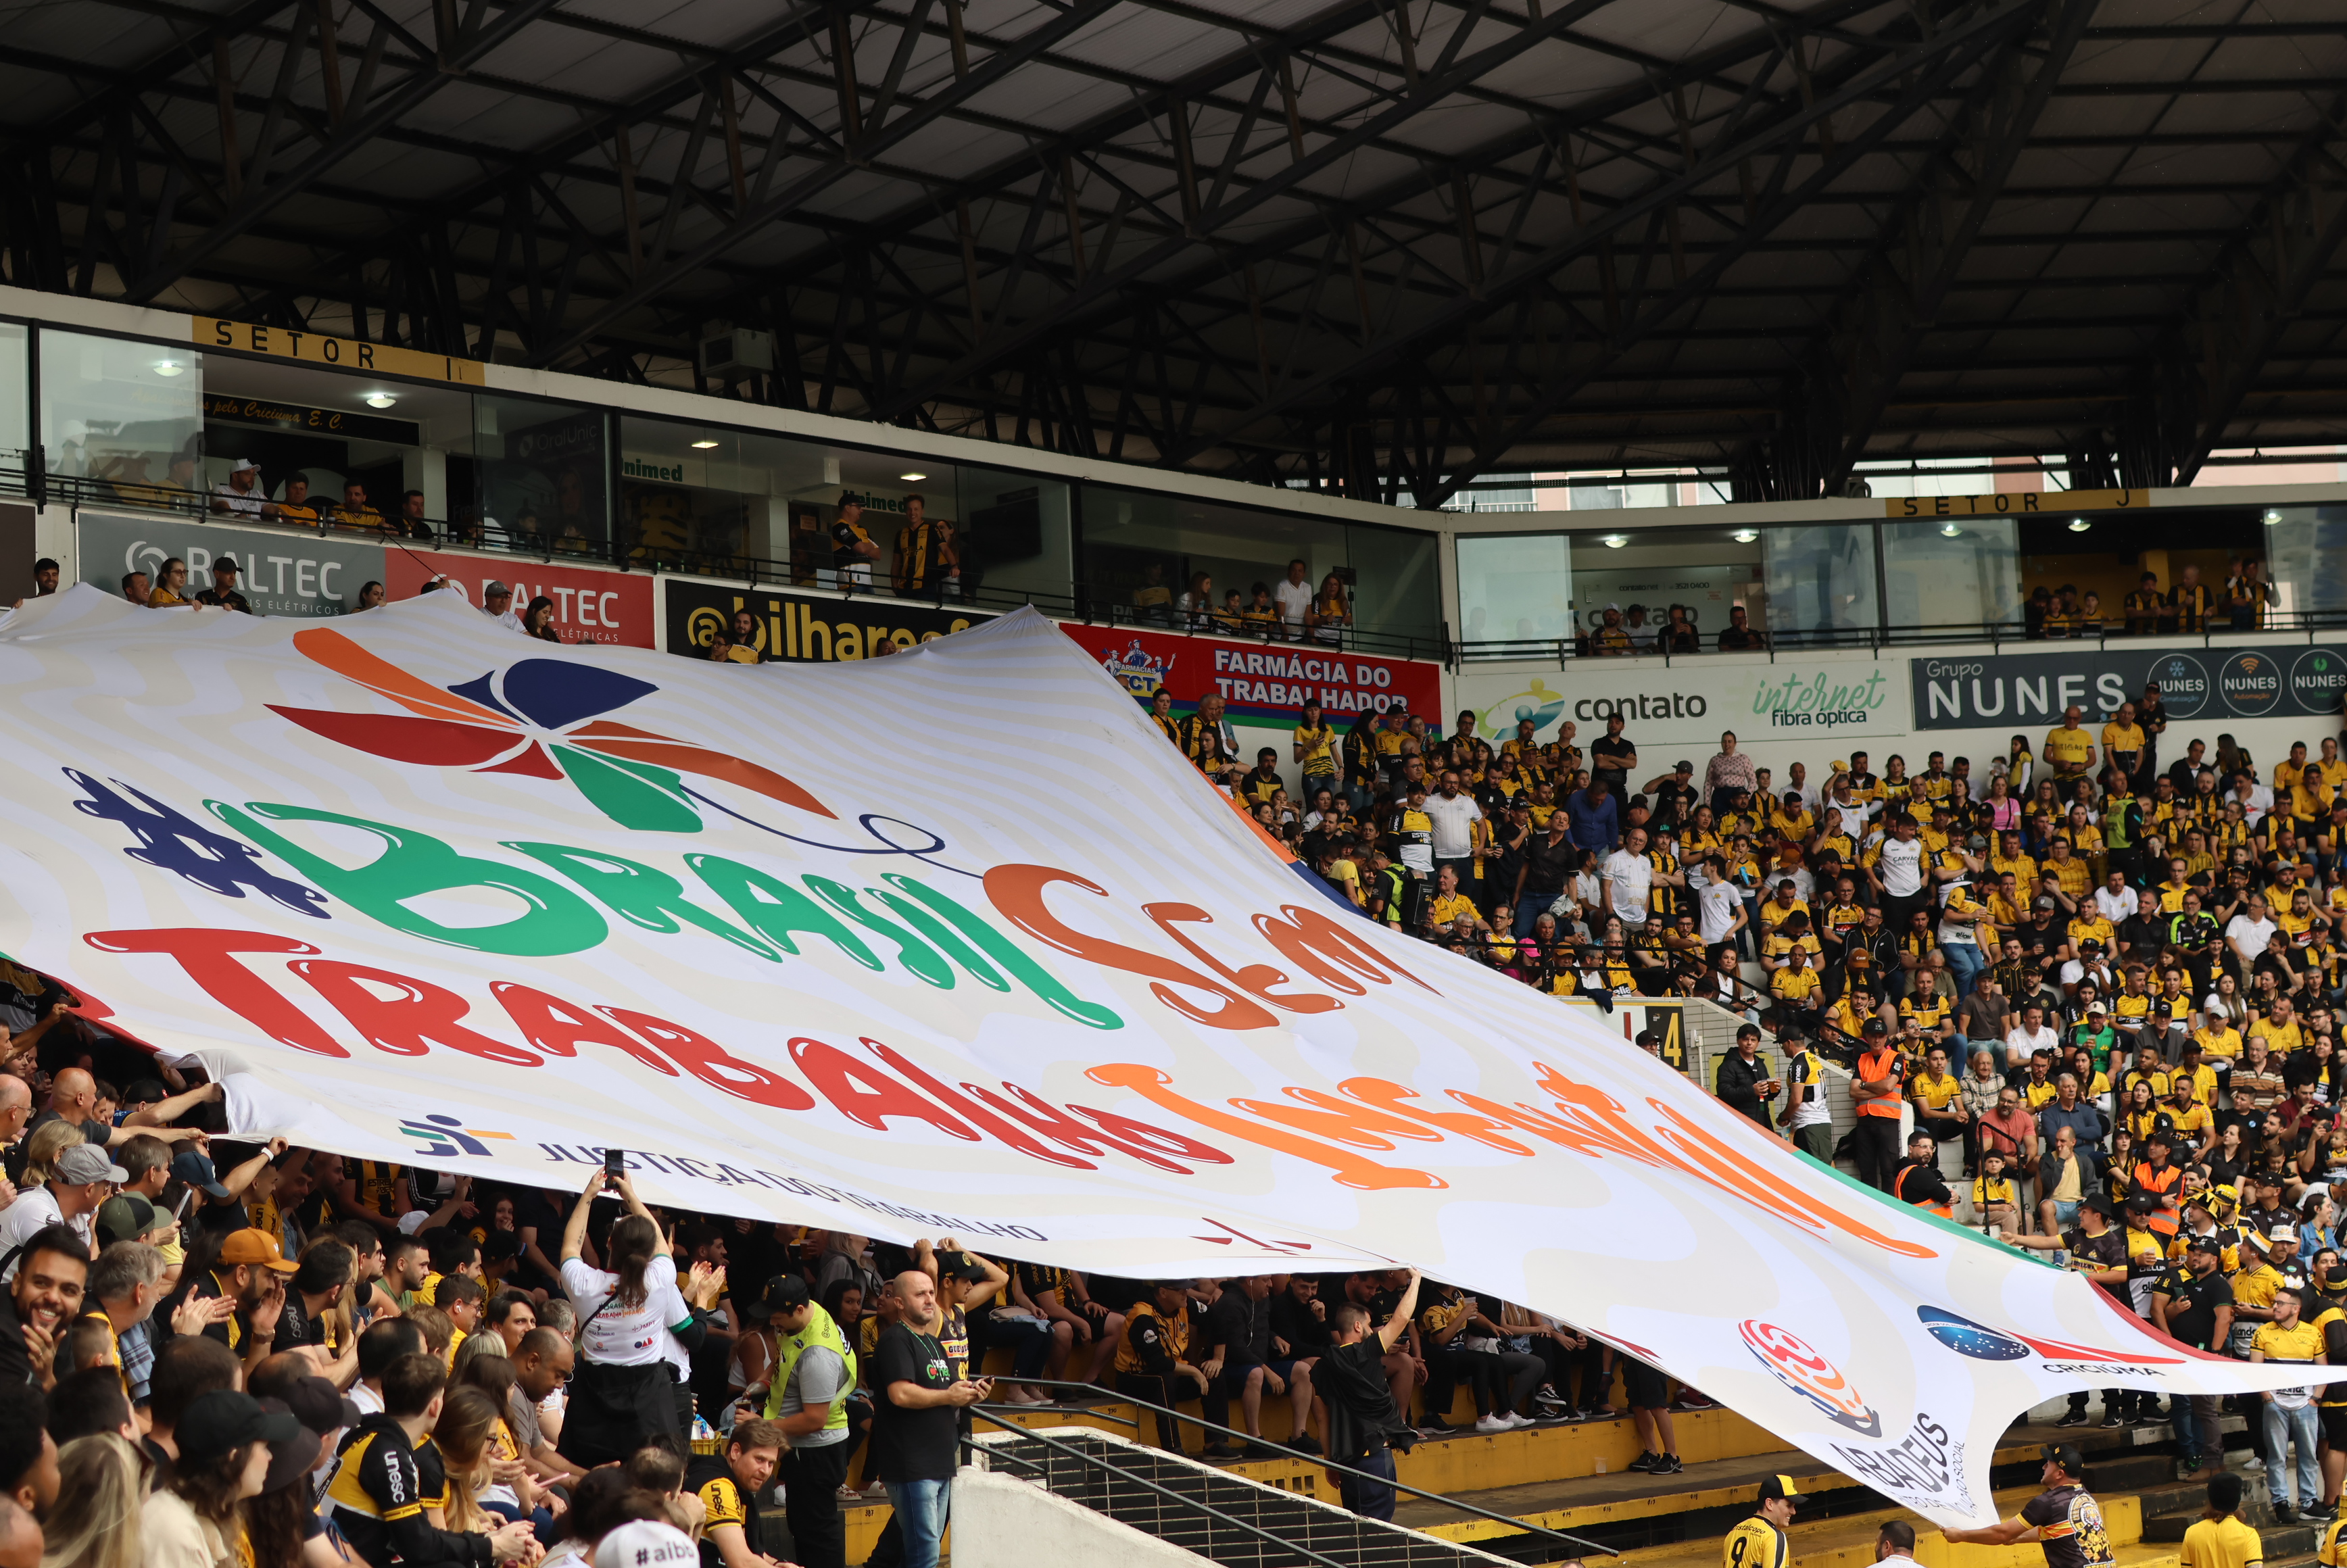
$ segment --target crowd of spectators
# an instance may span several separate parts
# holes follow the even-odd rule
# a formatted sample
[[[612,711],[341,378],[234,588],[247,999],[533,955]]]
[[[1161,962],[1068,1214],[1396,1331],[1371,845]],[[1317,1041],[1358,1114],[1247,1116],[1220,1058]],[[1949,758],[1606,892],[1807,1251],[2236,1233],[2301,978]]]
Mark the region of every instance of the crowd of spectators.
[[[1340,1459],[1348,1500],[1389,1518],[1392,1450],[1444,1431],[1458,1389],[1471,1391],[1479,1433],[1633,1413],[1648,1445],[1639,1469],[1676,1470],[1672,1390],[1658,1373],[1548,1317],[1396,1272],[1131,1281],[981,1255],[950,1236],[902,1247],[856,1235],[646,1207],[625,1176],[597,1166],[576,1197],[223,1135],[217,1086],[166,1068],[83,1020],[54,982],[12,965],[0,971],[0,1564],[77,1568],[231,1568],[231,1564],[634,1563],[649,1543],[715,1568],[845,1568],[846,1508],[887,1498],[893,1513],[872,1561],[887,1568],[934,1568],[969,1410],[1121,1398],[1200,1410],[1217,1429],[1184,1441],[1185,1422],[1145,1421],[1159,1444],[1229,1460],[1264,1441]]]
[[[1326,571],[1315,588],[1307,561],[1295,558],[1278,582],[1255,581],[1244,595],[1234,586],[1217,597],[1211,573],[1196,571],[1179,593],[1165,579],[1165,567],[1153,561],[1143,568],[1143,582],[1131,592],[1131,615],[1138,624],[1276,641],[1305,641],[1340,646],[1353,621],[1350,590],[1343,572]]]
[[[2157,572],[2142,572],[2137,586],[2116,608],[2106,608],[2098,591],[2067,584],[2035,587],[2020,607],[2023,633],[2026,640],[2056,640],[2257,630],[2275,603],[2274,586],[2255,557],[2231,558],[2222,585],[2204,582],[2198,564],[2186,564],[2173,586],[2163,589]],[[1745,606],[1731,606],[1728,625],[1708,635],[1701,627],[1699,607],[1680,603],[1659,606],[1610,602],[1591,610],[1574,634],[1574,652],[1583,657],[1599,657],[1750,651],[1767,646],[1767,634],[1752,624]]]

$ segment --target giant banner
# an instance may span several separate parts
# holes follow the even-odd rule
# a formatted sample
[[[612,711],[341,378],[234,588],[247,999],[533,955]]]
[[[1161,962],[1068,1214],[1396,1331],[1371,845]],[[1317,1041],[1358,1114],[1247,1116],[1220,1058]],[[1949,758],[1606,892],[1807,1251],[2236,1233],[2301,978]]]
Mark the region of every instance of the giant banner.
[[[527,644],[439,593],[332,624],[139,610],[79,587],[1,619],[0,948],[71,987],[87,1012],[220,1076],[238,1133],[576,1191],[613,1145],[627,1150],[648,1201],[896,1238],[951,1232],[982,1249],[1125,1276],[1409,1264],[1477,1292],[1552,1312],[1694,1384],[1894,1500],[1941,1521],[1990,1518],[1989,1463],[2011,1418],[2057,1391],[2102,1386],[2206,1393],[2324,1380],[2347,1369],[2241,1366],[2170,1343],[2086,1281],[1882,1197],[1798,1154],[1588,1016],[1471,962],[1364,922],[1307,882],[1167,746],[1098,660],[1031,610],[879,661],[719,668],[630,649]]]

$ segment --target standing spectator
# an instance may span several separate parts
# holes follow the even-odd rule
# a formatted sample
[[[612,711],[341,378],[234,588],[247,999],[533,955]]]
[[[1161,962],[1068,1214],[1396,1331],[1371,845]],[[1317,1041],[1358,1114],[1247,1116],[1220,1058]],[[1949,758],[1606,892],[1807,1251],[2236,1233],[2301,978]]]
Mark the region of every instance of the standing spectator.
[[[1630,776],[1639,764],[1635,746],[1624,733],[1624,718],[1618,707],[1606,717],[1606,733],[1592,744],[1589,754],[1594,781],[1604,783],[1614,797],[1628,800]]]
[[[1479,889],[1480,866],[1475,851],[1488,827],[1484,813],[1471,796],[1461,793],[1460,774],[1448,768],[1441,774],[1438,792],[1427,799],[1423,808],[1432,825],[1432,858],[1437,873],[1446,866],[1455,872],[1460,891]]]
[[[600,1167],[592,1173],[572,1213],[562,1239],[559,1268],[562,1286],[580,1316],[579,1363],[569,1399],[559,1448],[563,1459],[582,1468],[624,1460],[649,1442],[682,1449],[674,1378],[663,1347],[668,1335],[701,1337],[677,1288],[677,1267],[656,1222],[623,1175],[614,1183]],[[581,1260],[592,1204],[606,1189],[615,1192],[630,1211],[612,1225],[602,1254],[610,1270],[591,1268]]]
[[[1750,755],[1738,751],[1738,739],[1733,732],[1722,733],[1719,752],[1706,762],[1701,788],[1717,816],[1726,816],[1731,809],[1737,791],[1750,793],[1758,791],[1757,767]]]
[[[1857,1122],[1853,1133],[1853,1150],[1859,1179],[1881,1191],[1890,1192],[1898,1160],[1898,1137],[1904,1089],[1904,1063],[1897,1045],[1888,1038],[1888,1026],[1881,1018],[1870,1019],[1863,1027],[1863,1046],[1850,1089]]]
[[[1560,816],[1567,823],[1574,845],[1583,850],[1602,855],[1611,852],[1621,837],[1620,813],[1610,789],[1602,777],[1594,775],[1587,785],[1569,797]]]
[[[1794,1146],[1827,1166],[1832,1165],[1833,1138],[1830,1108],[1827,1102],[1824,1061],[1813,1048],[1804,1042],[1797,1049],[1787,1047],[1784,1082],[1789,1092],[1784,1117],[1785,1134]]]
[[[2069,781],[2088,775],[2093,770],[2098,750],[2094,736],[2082,727],[2083,710],[2074,703],[2065,709],[2061,725],[2048,731],[2041,755],[2050,764],[2065,801],[2068,797]]]
[[[2234,1299],[2230,1285],[2223,1271],[2221,1238],[2214,1234],[2192,1235],[2185,1241],[2181,1264],[2171,1267],[2153,1285],[2151,1322],[2163,1332],[2193,1348],[2222,1355],[2229,1337]],[[2223,1437],[2219,1426],[2219,1396],[2178,1396],[2178,1438],[2186,1472],[2200,1471],[2204,1464],[2222,1470]],[[2211,1560],[2203,1568],[2219,1568]]]
[[[2045,1542],[2047,1568],[2108,1568],[2112,1560],[2104,1517],[2096,1500],[2084,1490],[2084,1463],[2075,1446],[2062,1444],[2045,1446],[2040,1482],[2045,1489],[2025,1505],[2018,1515],[1984,1528],[1942,1531],[1948,1542],[2001,1546],[2034,1539]]]
[[[832,549],[831,569],[824,585],[852,594],[859,590],[869,592],[872,579],[872,562],[881,551],[862,522],[862,498],[854,491],[846,491],[840,497],[836,516],[829,529]]]
[[[1301,559],[1293,559],[1288,563],[1285,577],[1272,590],[1286,639],[1292,641],[1304,641],[1307,623],[1314,606],[1314,592],[1308,579],[1308,564]]]
[[[1351,1468],[1337,1478],[1343,1506],[1364,1517],[1391,1522],[1394,1506],[1392,1439],[1408,1434],[1408,1424],[1390,1390],[1384,1364],[1414,1319],[1421,1276],[1411,1268],[1406,1286],[1383,1326],[1372,1332],[1367,1309],[1348,1300],[1336,1307],[1330,1316],[1331,1348],[1315,1363],[1312,1380],[1318,1396],[1327,1403],[1327,1457]]]
[[[2275,1521],[2285,1525],[2295,1522],[2299,1506],[2314,1515],[2321,1494],[2317,1457],[2318,1425],[2312,1388],[2301,1386],[2261,1391],[2256,1396],[2262,1408],[2265,1452]],[[2259,1326],[2253,1334],[2249,1358],[2251,1362],[2321,1363],[2324,1359],[2325,1336],[2301,1317],[2301,1291],[2286,1284],[2275,1292],[2270,1304],[2270,1320]],[[2294,1491],[2289,1461],[2291,1444],[2297,1448]]]
[[[1760,1031],[1757,1026],[1746,1022],[1737,1031],[1734,1049],[1720,1059],[1716,1076],[1716,1091],[1717,1098],[1766,1130],[1774,1130],[1768,1102],[1783,1091],[1783,1081],[1769,1075],[1768,1063],[1758,1056]]]
[[[870,1380],[877,1395],[872,1440],[874,1471],[885,1487],[902,1532],[901,1568],[936,1568],[946,1526],[958,1439],[958,1411],[986,1398],[993,1380],[960,1378],[937,1334],[943,1326],[934,1280],[925,1272],[911,1269],[897,1276],[890,1287],[900,1307],[899,1318],[880,1331]]]

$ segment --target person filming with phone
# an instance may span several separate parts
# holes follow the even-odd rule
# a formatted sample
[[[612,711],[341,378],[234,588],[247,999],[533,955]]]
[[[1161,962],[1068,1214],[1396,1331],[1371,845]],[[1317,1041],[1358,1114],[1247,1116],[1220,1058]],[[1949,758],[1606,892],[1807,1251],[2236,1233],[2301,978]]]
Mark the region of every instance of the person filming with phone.
[[[564,1229],[559,1264],[561,1284],[579,1313],[578,1365],[558,1449],[562,1459],[583,1469],[626,1460],[648,1443],[686,1453],[689,1403],[681,1399],[684,1358],[704,1336],[704,1327],[682,1295],[669,1242],[629,1181],[608,1164],[591,1175]],[[590,1267],[582,1259],[593,1204],[607,1191],[616,1195],[628,1211],[612,1224],[602,1253],[609,1270]]]
[[[947,1523],[952,1481],[957,1466],[960,1409],[985,1399],[993,1379],[959,1378],[938,1337],[945,1320],[938,1303],[936,1282],[927,1272],[916,1270],[899,1274],[888,1287],[902,1307],[898,1319],[882,1331],[876,1343],[871,1382],[882,1397],[876,1407],[873,1440],[874,1465],[902,1529],[900,1568],[935,1568]]]

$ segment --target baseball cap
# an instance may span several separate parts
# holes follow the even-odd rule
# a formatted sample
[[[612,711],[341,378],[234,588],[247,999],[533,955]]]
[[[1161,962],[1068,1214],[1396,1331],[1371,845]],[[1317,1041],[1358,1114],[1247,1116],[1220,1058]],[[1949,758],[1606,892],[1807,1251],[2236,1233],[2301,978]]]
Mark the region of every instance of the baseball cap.
[[[2040,895],[2034,901],[2034,907],[2037,912],[2046,912],[2055,908],[2055,901],[2052,897]]]
[[[285,1439],[272,1439],[270,1460],[261,1490],[263,1494],[274,1493],[304,1481],[317,1465],[323,1442],[319,1432],[301,1425]],[[286,1402],[272,1397],[258,1401],[268,1419],[292,1419]]]
[[[805,1280],[794,1275],[784,1275],[771,1279],[756,1300],[741,1306],[740,1309],[746,1321],[764,1322],[778,1313],[792,1312],[807,1304],[812,1298]]]
[[[222,1389],[201,1394],[186,1408],[172,1435],[183,1462],[213,1459],[254,1441],[291,1444],[303,1430],[296,1418],[283,1411],[270,1411],[258,1400],[241,1391]]]
[[[93,1144],[82,1143],[64,1149],[52,1163],[53,1178],[60,1184],[79,1186],[101,1181],[121,1183],[130,1180],[128,1170],[115,1163],[104,1149]]]
[[[510,587],[500,580],[491,579],[483,585],[483,598],[511,594],[513,590]]]
[[[96,1228],[106,1244],[140,1240],[151,1231],[170,1224],[168,1215],[158,1220],[158,1211],[145,1197],[133,1194],[119,1194],[108,1199],[97,1213]]]
[[[1682,773],[1691,773],[1694,769],[1694,764],[1691,761],[1682,760],[1675,764],[1674,772]]]
[[[1782,1474],[1774,1474],[1765,1478],[1759,1486],[1758,1497],[1760,1501],[1798,1498],[1802,1495],[1791,1477]]]
[[[2087,938],[2082,940],[2079,945],[2082,952],[2100,952],[2103,948],[2103,944],[2098,938]]]
[[[2084,1477],[2083,1460],[2079,1450],[2074,1443],[2046,1444],[2042,1450],[2044,1460],[2060,1464],[2065,1472],[2074,1477]]]
[[[2269,1240],[2278,1242],[2286,1241],[2294,1244],[2299,1240],[2299,1231],[2293,1224],[2279,1223],[2272,1226],[2267,1234]]]
[[[236,473],[258,471],[261,466],[250,457],[239,459],[231,466],[231,473]]]
[[[971,1255],[966,1252],[943,1252],[936,1255],[942,1277],[970,1283],[981,1282],[989,1276],[989,1271]]]
[[[636,1520],[626,1523],[606,1534],[597,1547],[592,1559],[594,1568],[660,1568],[666,1564],[679,1568],[698,1568],[701,1550],[688,1536],[665,1521]]]
[[[286,1383],[268,1403],[286,1409],[309,1432],[324,1434],[358,1425],[364,1413],[354,1401],[343,1396],[329,1380],[319,1377],[303,1377]]]
[[[218,1180],[212,1162],[205,1153],[187,1149],[176,1154],[171,1161],[170,1173],[173,1177],[217,1200],[228,1200],[232,1194]]]
[[[278,1239],[259,1229],[246,1227],[231,1233],[225,1239],[217,1256],[220,1262],[231,1266],[258,1266],[290,1276],[297,1271],[298,1265],[284,1259]]]
[[[1864,1027],[1863,1033],[1870,1037],[1887,1035],[1888,1030],[1885,1023],[1881,1019],[1870,1019]]]

